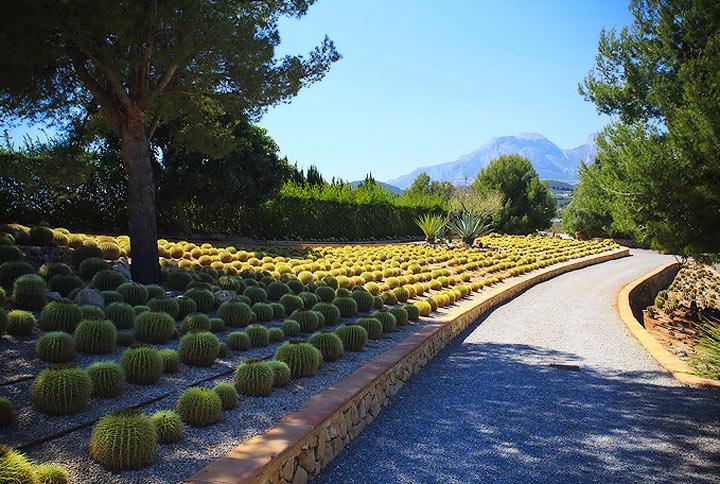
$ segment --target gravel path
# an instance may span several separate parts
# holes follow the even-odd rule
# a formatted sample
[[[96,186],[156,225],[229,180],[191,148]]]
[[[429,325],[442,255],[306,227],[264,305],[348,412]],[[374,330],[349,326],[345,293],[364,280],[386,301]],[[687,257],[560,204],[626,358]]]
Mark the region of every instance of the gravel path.
[[[437,356],[397,394],[395,401],[329,465],[317,482],[335,483],[384,482],[720,482],[720,392],[680,387],[632,338],[614,312],[613,305],[618,287],[672,259],[646,251],[633,250],[633,256],[572,272],[536,286],[486,316]],[[552,363],[579,365],[579,372],[553,367]]]

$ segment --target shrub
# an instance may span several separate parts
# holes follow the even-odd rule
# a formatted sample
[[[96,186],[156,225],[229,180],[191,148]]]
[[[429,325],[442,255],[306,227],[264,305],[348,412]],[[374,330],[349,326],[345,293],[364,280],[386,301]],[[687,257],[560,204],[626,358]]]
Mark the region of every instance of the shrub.
[[[215,317],[210,319],[211,325],[211,331],[214,333],[218,333],[222,332],[226,329],[225,322],[220,318]]]
[[[42,311],[40,316],[39,325],[44,331],[63,331],[68,333],[72,333],[82,319],[82,311],[79,306],[73,303],[56,301],[52,301],[45,306]]]
[[[329,303],[335,298],[335,290],[328,286],[319,286],[315,291],[315,293],[322,302]]]
[[[404,307],[392,307],[388,312],[394,316],[396,320],[396,324],[399,326],[403,326],[407,324],[409,317],[408,313]]]
[[[250,338],[247,333],[243,331],[238,332],[233,332],[228,335],[226,339],[226,343],[230,349],[238,351],[247,351],[252,347]]]
[[[385,311],[377,311],[379,312],[373,313],[372,317],[378,319],[382,323],[383,327],[383,332],[387,333],[395,331],[396,327],[397,321],[394,315],[389,312]]]
[[[32,274],[24,274],[15,279],[13,286],[13,301],[16,307],[21,309],[38,310],[44,307],[46,300],[46,285],[44,280],[39,276]]]
[[[366,313],[372,309],[374,304],[374,300],[372,294],[364,290],[357,290],[353,291],[351,296],[357,304],[357,309],[359,312]]]
[[[90,455],[93,460],[114,471],[138,469],[146,466],[153,462],[157,450],[158,440],[156,428],[151,419],[144,414],[134,411],[123,411],[102,417],[94,427],[88,448]]]
[[[233,385],[226,383],[219,383],[212,389],[219,397],[221,401],[223,410],[228,410],[236,407],[237,405],[238,396]]]
[[[254,314],[248,305],[242,302],[236,301],[227,301],[220,305],[217,311],[217,316],[223,320],[228,327],[243,327],[253,322]]]
[[[183,319],[187,315],[191,313],[197,312],[197,306],[194,300],[186,296],[178,296],[175,300],[178,305],[178,313],[176,318]]]
[[[35,472],[38,479],[38,484],[69,484],[70,482],[69,474],[65,468],[56,464],[48,463],[46,464],[42,464],[35,467]]]
[[[254,347],[266,347],[269,343],[269,333],[268,329],[263,326],[257,325],[249,325],[245,331],[250,338],[251,344]]]
[[[72,361],[75,356],[75,345],[73,339],[68,333],[62,332],[50,332],[41,336],[36,343],[35,352],[38,357],[43,360],[52,363],[62,363]]]
[[[168,272],[167,280],[166,282],[169,288],[179,291],[185,291],[193,280],[192,276],[189,272],[177,270]]]
[[[183,427],[181,418],[175,411],[169,410],[162,410],[155,413],[151,416],[151,420],[156,430],[158,441],[161,444],[175,443],[181,440]]]
[[[414,322],[418,320],[420,316],[420,311],[418,307],[416,305],[412,304],[405,304],[407,305],[403,306],[406,311],[408,315],[408,320]]]
[[[343,344],[339,337],[335,333],[329,332],[318,332],[309,337],[309,342],[321,352],[324,361],[329,362],[337,361],[344,353]]]
[[[323,315],[325,325],[334,325],[340,320],[341,316],[340,310],[335,305],[323,302],[319,302],[313,306],[312,310]]]
[[[179,354],[182,362],[191,366],[210,366],[214,364],[219,352],[219,341],[217,337],[210,332],[198,332],[196,333],[188,333],[181,338],[178,349]]]
[[[332,304],[336,306],[340,311],[342,317],[351,317],[355,316],[358,310],[357,302],[351,297],[338,297],[333,300]]]
[[[107,361],[100,361],[92,364],[86,368],[87,373],[92,381],[93,385],[93,395],[98,397],[109,398],[117,396],[121,394],[125,386],[125,375],[121,366],[115,362]]]
[[[285,309],[286,314],[290,314],[299,309],[303,308],[304,304],[303,300],[299,296],[292,294],[285,294],[280,298],[279,303],[283,305]]]
[[[319,320],[318,313],[308,309],[298,309],[291,314],[291,318],[299,324],[302,332],[310,333],[315,331],[319,328],[320,324]]]
[[[142,313],[136,317],[134,325],[135,331],[135,336],[139,341],[156,344],[164,344],[173,337],[175,330],[175,323],[171,316],[163,312],[150,311]]]
[[[173,320],[177,318],[180,312],[179,299],[174,298],[162,295],[164,296],[157,296],[152,298],[147,301],[147,307],[149,307],[151,311],[159,312],[163,312],[171,316]]]
[[[363,327],[356,325],[340,325],[335,332],[341,340],[346,351],[362,351],[367,343],[368,337],[368,333]]]
[[[360,326],[366,330],[369,339],[378,340],[382,336],[383,332],[383,326],[381,322],[377,319],[373,317],[369,317],[365,318],[361,318],[356,321],[356,324]]]
[[[83,260],[79,266],[79,274],[82,279],[87,280],[93,280],[95,275],[103,271],[107,271],[111,270],[109,263],[100,257],[91,257]]]
[[[222,403],[219,396],[213,391],[209,389],[198,387],[191,387],[184,391],[176,403],[176,410],[183,422],[192,425],[200,426],[213,424],[220,420],[222,416]]]
[[[144,285],[138,283],[126,282],[117,287],[117,290],[123,295],[124,301],[133,306],[144,305],[148,299],[148,291]]]
[[[255,303],[252,307],[252,311],[255,313],[257,321],[264,322],[271,321],[273,318],[273,309],[269,304],[265,303]]]
[[[282,296],[291,292],[290,286],[278,281],[274,281],[268,285],[267,290],[267,298],[272,301],[278,301]]]
[[[135,310],[131,305],[123,302],[115,302],[108,305],[105,309],[105,314],[108,319],[113,322],[118,329],[130,329],[134,327],[135,315]]]
[[[291,337],[299,335],[301,331],[301,326],[297,321],[290,319],[284,321],[281,325],[281,329],[286,337]]]
[[[33,382],[31,390],[31,400],[42,411],[51,415],[70,415],[79,412],[86,404],[92,393],[92,381],[85,370],[74,368],[63,368],[61,369],[46,369],[40,372]]]
[[[215,298],[212,292],[208,290],[204,289],[198,289],[196,288],[187,290],[184,295],[189,298],[193,300],[196,304],[197,311],[205,313],[211,311],[214,306],[215,302]]]
[[[15,419],[15,410],[14,406],[11,401],[4,397],[0,397],[0,427],[4,427],[10,425]]]
[[[212,327],[211,319],[205,314],[201,313],[193,313],[188,315],[184,318],[182,322],[181,331],[185,333],[190,332],[201,332],[210,331]]]
[[[176,350],[170,349],[163,349],[158,350],[163,362],[163,373],[174,373],[180,370],[180,358]]]
[[[101,291],[115,290],[122,284],[126,282],[125,276],[120,272],[110,269],[103,269],[93,275],[91,285],[98,290]]]
[[[12,310],[7,315],[7,322],[5,330],[8,334],[18,336],[31,334],[36,324],[35,316],[30,312],[22,310]]]
[[[282,329],[280,328],[274,327],[276,328],[270,328],[269,331],[269,339],[270,343],[280,342],[284,339],[285,335]]]
[[[77,327],[74,333],[75,344],[77,349],[82,352],[93,354],[106,354],[111,353],[115,350],[117,338],[117,331],[113,323],[108,320],[83,320]]]
[[[273,313],[272,319],[282,319],[286,315],[285,311],[285,307],[282,304],[278,303],[271,303],[270,305],[272,309]]]
[[[291,374],[293,378],[312,376],[316,373],[320,366],[322,361],[322,355],[319,350],[312,345],[302,341],[291,341],[284,344],[277,349],[274,357],[276,360],[285,362],[291,370]]]
[[[11,484],[34,484],[38,483],[38,477],[30,461],[27,460],[23,454],[12,450],[9,446],[4,445],[0,445],[0,482]]]
[[[160,380],[164,367],[164,361],[158,350],[152,347],[146,346],[128,348],[121,356],[120,363],[125,373],[126,380],[131,383],[143,385],[150,385],[155,383]]]
[[[275,360],[271,360],[265,363],[273,372],[273,387],[277,388],[286,386],[289,382],[291,378],[291,373],[290,369],[287,364],[281,361]]]
[[[49,291],[57,292],[64,297],[68,297],[75,290],[81,287],[83,284],[81,279],[74,275],[56,275],[49,279],[47,285]]]
[[[258,360],[249,360],[239,364],[234,374],[234,385],[237,392],[244,395],[257,396],[266,396],[271,394],[274,380],[274,371],[263,362]]]

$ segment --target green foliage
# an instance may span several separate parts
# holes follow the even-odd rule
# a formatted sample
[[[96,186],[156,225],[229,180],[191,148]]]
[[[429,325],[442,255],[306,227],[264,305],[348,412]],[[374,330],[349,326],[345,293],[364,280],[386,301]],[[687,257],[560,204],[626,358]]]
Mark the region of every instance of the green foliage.
[[[249,337],[253,347],[266,347],[269,343],[269,333],[268,329],[263,326],[257,325],[249,325],[245,331]]]
[[[697,344],[695,347],[695,356],[692,358],[691,363],[699,375],[720,380],[720,320],[705,320],[696,325],[697,333]]]
[[[315,312],[323,315],[325,325],[333,325],[337,323],[341,318],[341,314],[339,308],[335,305],[324,302],[319,302],[313,306],[312,310]]]
[[[318,349],[321,353],[324,361],[329,362],[337,361],[344,353],[344,349],[342,341],[335,333],[329,332],[317,332],[309,338],[308,342]]]
[[[193,300],[196,304],[196,310],[200,312],[206,313],[212,310],[215,303],[215,299],[213,294],[211,291],[203,289],[194,288],[186,291],[184,295],[189,298]]]
[[[354,299],[351,297],[342,296],[344,297],[338,297],[333,300],[332,304],[336,306],[340,311],[342,317],[352,317],[356,315],[358,310],[358,306]]]
[[[0,397],[0,428],[5,427],[13,423],[15,419],[15,410],[14,406],[11,401],[4,397]]]
[[[227,301],[220,305],[217,311],[217,316],[223,320],[228,327],[244,327],[250,324],[254,319],[254,314],[249,306],[243,302],[235,301]]]
[[[281,329],[286,337],[292,337],[297,336],[301,333],[301,328],[300,324],[296,321],[291,319],[286,319],[288,320],[283,321],[281,325]]]
[[[289,382],[291,378],[291,373],[290,369],[287,364],[281,361],[275,360],[271,360],[265,363],[273,372],[273,387],[277,388],[286,386]]]
[[[48,463],[46,464],[42,464],[35,467],[35,472],[38,479],[38,484],[70,484],[70,478],[67,470],[63,467],[56,464]]]
[[[234,376],[234,385],[237,392],[244,395],[257,396],[267,396],[271,394],[274,380],[274,371],[267,365],[263,362],[258,360],[249,360],[241,363],[236,369]]]
[[[93,460],[114,471],[144,468],[153,462],[157,450],[158,438],[156,428],[152,420],[144,414],[134,411],[123,411],[102,417],[94,427],[88,448],[90,455]]]
[[[106,317],[115,324],[117,329],[130,329],[134,327],[135,317],[135,309],[130,305],[123,302],[114,302],[107,305],[104,312]]]
[[[162,410],[155,413],[151,416],[151,420],[155,427],[159,444],[164,444],[174,443],[181,440],[183,428],[181,417],[174,411],[170,410]]]
[[[47,284],[48,290],[60,293],[63,297],[67,297],[76,289],[80,288],[83,284],[81,279],[74,275],[56,275],[49,279]]]
[[[425,236],[426,242],[430,243],[435,241],[443,231],[446,222],[443,217],[430,213],[425,213],[416,219],[415,222],[422,231]]]
[[[320,323],[319,318],[317,313],[309,309],[298,309],[291,314],[291,319],[297,322],[300,326],[301,331],[306,333],[310,333],[316,331],[320,327]]]
[[[73,303],[57,301],[52,301],[45,306],[41,313],[39,321],[40,328],[45,331],[63,331],[69,333],[73,333],[83,317],[81,308]]]
[[[217,393],[210,389],[198,387],[191,387],[184,391],[176,403],[176,410],[183,422],[192,425],[200,426],[209,425],[217,422],[221,419],[223,410],[221,400]]]
[[[337,328],[335,332],[341,340],[346,351],[354,351],[352,352],[362,351],[367,343],[368,337],[367,331],[362,326],[351,324],[347,325],[342,325]]]
[[[13,450],[9,447],[5,445],[0,445],[0,482],[16,484],[38,484],[38,477],[30,461],[22,454]]]
[[[182,362],[191,366],[210,366],[214,364],[219,352],[219,340],[213,333],[207,332],[186,333],[180,340],[178,351]]]
[[[175,330],[175,323],[171,316],[163,312],[150,311],[142,313],[135,318],[134,329],[135,327],[135,337],[140,341],[148,343],[160,344],[164,344],[173,337]]]
[[[94,276],[102,271],[111,271],[110,264],[101,257],[90,257],[84,259],[79,265],[79,274],[82,279],[87,280],[92,280]]]
[[[157,296],[152,298],[147,301],[147,305],[151,311],[158,312],[163,312],[171,316],[173,320],[178,317],[180,310],[180,306],[178,298],[174,298],[162,295],[164,296]]]
[[[229,334],[226,339],[226,343],[231,350],[240,351],[248,351],[252,347],[250,337],[246,332],[242,331],[237,331]]]
[[[163,373],[164,365],[164,361],[161,355],[157,349],[148,346],[130,347],[121,355],[120,362],[125,373],[126,379],[129,383],[144,385],[150,385],[159,381]]]
[[[212,325],[210,318],[206,314],[200,313],[193,313],[188,315],[184,318],[182,322],[181,331],[185,333],[190,332],[204,332],[211,331]]]
[[[115,397],[121,394],[125,386],[125,374],[123,369],[119,364],[109,361],[102,361],[93,363],[85,369],[93,384],[93,396],[104,398],[110,398]]]
[[[6,332],[11,335],[22,336],[31,334],[36,324],[35,316],[30,312],[22,310],[13,310],[7,313],[7,322],[5,328]]]
[[[319,368],[322,362],[322,355],[319,350],[309,343],[301,341],[291,341],[284,344],[277,349],[274,358],[279,361],[285,362],[291,370],[291,374],[293,378],[306,377],[314,375]]]
[[[0,266],[0,286],[10,287],[17,278],[25,274],[34,274],[34,269],[32,265],[23,260],[13,260],[11,261],[3,262]]]
[[[473,245],[476,238],[486,234],[490,231],[491,223],[480,216],[467,212],[463,212],[450,220],[447,225],[449,230],[460,238],[466,245]]]
[[[472,185],[472,190],[480,194],[486,195],[495,192],[501,193],[504,199],[503,207],[493,218],[493,222],[499,231],[512,234],[519,234],[530,233],[547,228],[556,210],[556,204],[547,185],[539,180],[538,176],[528,159],[518,155],[503,155],[488,164],[485,168],[481,169]]]
[[[115,350],[117,337],[117,331],[114,324],[108,320],[83,320],[77,327],[74,333],[74,338],[76,347],[79,351],[92,354],[107,354],[111,353]]]
[[[67,333],[60,331],[56,332],[48,332],[41,336],[36,343],[35,352],[38,357],[43,360],[52,363],[62,363],[72,361],[75,356],[75,343],[71,336]]]
[[[376,340],[380,339],[383,333],[383,325],[379,319],[372,317],[367,317],[365,318],[360,318],[354,323],[365,329],[367,333],[367,337],[370,339]]]
[[[92,393],[92,381],[85,370],[75,368],[64,368],[60,369],[45,369],[36,376],[31,389],[31,398],[33,403],[44,412],[51,415],[72,415],[84,408]]]
[[[148,291],[144,285],[137,283],[128,282],[120,285],[117,289],[123,296],[125,302],[133,306],[144,305],[148,299]]]
[[[46,285],[44,280],[39,276],[32,274],[24,274],[15,279],[13,286],[13,301],[16,307],[21,309],[38,310],[44,307],[46,300]]]

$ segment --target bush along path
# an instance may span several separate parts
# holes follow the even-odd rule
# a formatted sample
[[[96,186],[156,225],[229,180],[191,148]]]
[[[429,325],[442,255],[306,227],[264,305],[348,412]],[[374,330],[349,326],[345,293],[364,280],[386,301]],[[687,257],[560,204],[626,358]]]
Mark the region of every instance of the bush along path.
[[[673,259],[646,251],[632,251],[632,256],[562,275],[533,288],[488,314],[436,357],[396,395],[396,401],[330,463],[317,482],[368,482],[367,469],[373,469],[373,482],[589,482],[716,482],[720,472],[720,394],[716,390],[682,387],[647,354],[622,325],[613,308],[618,287]]]

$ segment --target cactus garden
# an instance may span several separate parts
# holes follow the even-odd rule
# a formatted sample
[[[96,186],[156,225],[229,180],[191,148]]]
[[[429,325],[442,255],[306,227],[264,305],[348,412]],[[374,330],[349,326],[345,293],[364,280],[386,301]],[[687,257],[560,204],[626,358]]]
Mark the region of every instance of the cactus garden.
[[[129,238],[80,234],[57,228],[8,225],[0,227],[0,335],[0,436],[5,460],[12,461],[14,472],[36,475],[53,471],[71,482],[159,482],[186,477],[248,438],[267,430],[274,422],[316,394],[415,332],[418,328],[498,283],[561,262],[607,251],[617,247],[612,241],[577,241],[535,236],[484,235],[475,247],[422,243],[362,246],[270,247],[225,245],[184,241],[157,240],[163,279],[160,285],[143,285],[129,280]]]

